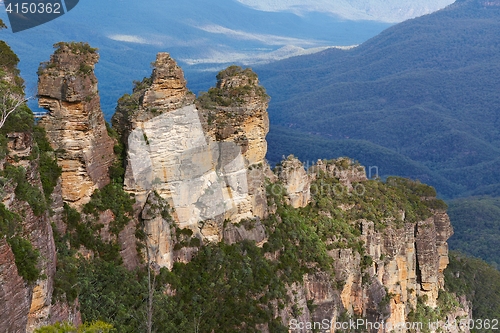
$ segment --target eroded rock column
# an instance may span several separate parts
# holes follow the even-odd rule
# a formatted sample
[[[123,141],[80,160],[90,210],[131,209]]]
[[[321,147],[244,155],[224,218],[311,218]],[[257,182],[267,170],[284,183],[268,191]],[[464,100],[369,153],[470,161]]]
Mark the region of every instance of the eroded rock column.
[[[108,170],[113,161],[113,141],[108,135],[101,109],[97,86],[97,80],[94,74],[94,67],[99,57],[95,50],[83,43],[56,43],[57,48],[48,63],[42,63],[39,72],[38,92],[39,98],[39,105],[50,112],[40,120],[40,125],[45,128],[50,142],[58,157],[58,163],[62,168],[62,191],[63,199],[71,205],[77,208],[89,201],[91,195],[96,188],[101,188],[110,182]]]

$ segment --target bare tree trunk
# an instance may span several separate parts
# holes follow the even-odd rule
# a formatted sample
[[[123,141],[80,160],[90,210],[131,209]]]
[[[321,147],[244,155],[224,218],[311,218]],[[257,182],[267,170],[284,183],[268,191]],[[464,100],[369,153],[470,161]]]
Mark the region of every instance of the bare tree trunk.
[[[153,309],[154,301],[154,296],[156,285],[156,271],[154,266],[154,259],[158,253],[159,249],[156,247],[151,247],[150,244],[149,239],[151,235],[146,232],[146,227],[143,220],[142,226],[145,237],[145,244],[147,261],[148,283],[148,297],[146,317],[146,323],[147,333],[152,333],[153,317],[154,307]],[[152,249],[155,252],[150,253]]]
[[[152,333],[152,327],[153,305],[153,301],[155,284],[155,280],[156,276],[154,272],[152,272],[151,265],[151,260],[149,246],[147,239],[150,236],[146,234],[146,251],[147,259],[148,281],[148,293],[147,316],[147,333]],[[153,273],[153,279],[152,275]],[[145,230],[144,226],[143,227]]]
[[[155,283],[155,276],[153,277],[153,281],[151,281],[151,265],[148,261],[148,299],[147,320],[147,332],[150,333],[152,332],[152,324],[153,306],[153,302]]]
[[[3,127],[8,117],[15,111],[23,104],[28,101],[32,97],[26,98],[23,96],[8,92],[1,96],[0,103],[0,128]]]

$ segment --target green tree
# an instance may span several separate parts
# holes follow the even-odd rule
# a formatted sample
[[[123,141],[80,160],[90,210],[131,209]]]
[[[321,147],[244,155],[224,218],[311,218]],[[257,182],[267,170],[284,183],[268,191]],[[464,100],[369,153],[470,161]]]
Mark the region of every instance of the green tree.
[[[69,323],[57,323],[53,325],[41,327],[33,332],[37,333],[115,333],[116,331],[111,324],[106,323],[101,321],[97,321],[95,322],[86,324],[81,326],[77,328]]]

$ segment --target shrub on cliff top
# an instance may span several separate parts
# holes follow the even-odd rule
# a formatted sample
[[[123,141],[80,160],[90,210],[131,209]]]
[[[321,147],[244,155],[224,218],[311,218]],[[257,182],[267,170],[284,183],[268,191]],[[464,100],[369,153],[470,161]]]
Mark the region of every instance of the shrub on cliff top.
[[[55,54],[58,54],[63,52],[66,48],[70,50],[73,54],[96,54],[98,49],[96,48],[92,48],[88,43],[84,42],[58,42],[53,45],[54,48],[56,48]]]
[[[264,88],[257,85],[257,74],[253,72],[250,68],[242,69],[241,67],[233,65],[218,73],[217,78],[218,85],[214,88],[211,88],[206,92],[201,93],[197,100],[198,105],[205,109],[213,109],[219,106],[226,107],[233,106],[242,106],[245,101],[244,97],[252,96],[256,96],[266,100],[269,98]],[[246,80],[240,82],[239,86],[219,88],[219,84],[223,79],[240,76],[243,80],[246,76]]]
[[[5,69],[12,69],[16,67],[19,61],[19,59],[17,56],[8,45],[8,44],[3,41],[0,41],[0,66]]]
[[[222,80],[226,78],[241,75],[247,76],[249,79],[253,80],[257,79],[257,74],[250,68],[243,69],[239,66],[233,65],[226,68],[226,69],[219,72],[216,77],[218,81]]]

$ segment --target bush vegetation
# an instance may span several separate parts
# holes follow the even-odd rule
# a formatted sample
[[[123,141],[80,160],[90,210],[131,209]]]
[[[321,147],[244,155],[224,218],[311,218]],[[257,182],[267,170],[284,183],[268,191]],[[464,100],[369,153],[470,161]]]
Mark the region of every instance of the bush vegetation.
[[[1,174],[4,178],[8,179],[12,179],[16,185],[15,190],[15,194],[17,199],[28,203],[36,216],[39,216],[45,213],[48,209],[48,205],[44,194],[40,191],[38,187],[31,185],[28,181],[26,177],[26,171],[23,166],[17,167],[7,164]]]
[[[114,333],[118,332],[111,325],[101,321],[97,321],[95,322],[82,325],[77,328],[72,325],[68,323],[58,323],[49,326],[45,326],[35,330],[34,333]]]
[[[218,84],[216,88],[211,88],[206,92],[201,93],[197,100],[197,105],[202,108],[208,110],[216,109],[218,107],[235,107],[242,106],[249,97],[257,97],[266,100],[269,98],[263,87],[258,85],[257,76],[250,68],[243,69],[238,66],[231,66],[220,72],[217,76]],[[238,77],[246,83],[237,86],[219,87],[221,81],[230,77]]]
[[[500,272],[482,260],[470,257],[461,253],[452,251],[449,255],[450,262],[444,273],[445,275],[445,285],[448,290],[460,296],[465,295],[472,303],[472,317],[475,319],[496,319],[500,318]],[[470,332],[490,332],[492,330],[476,330]]]
[[[117,183],[111,183],[100,189],[95,190],[91,197],[90,202],[85,205],[82,211],[87,214],[93,214],[96,218],[99,212],[103,212],[109,209],[113,212],[114,219],[111,225],[110,230],[114,235],[118,235],[120,232],[130,220],[133,213],[133,207],[134,201],[129,194],[124,191],[122,185]]]
[[[56,50],[55,49],[55,54],[61,53],[65,47],[69,48],[72,53],[77,54],[93,54],[97,53],[98,48],[92,48],[88,43],[84,42],[58,42],[53,45],[53,46]]]
[[[450,238],[448,242],[451,249],[460,251],[466,254],[481,258],[498,269],[500,268],[500,229],[500,197],[479,196],[466,198],[455,199],[448,202],[449,206],[448,213],[454,229],[454,235]]]
[[[37,144],[39,152],[39,171],[44,194],[47,202],[50,202],[50,197],[62,173],[62,168],[57,163],[54,152],[46,136],[45,130],[39,126],[35,126],[33,129],[34,138]]]

